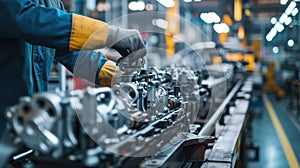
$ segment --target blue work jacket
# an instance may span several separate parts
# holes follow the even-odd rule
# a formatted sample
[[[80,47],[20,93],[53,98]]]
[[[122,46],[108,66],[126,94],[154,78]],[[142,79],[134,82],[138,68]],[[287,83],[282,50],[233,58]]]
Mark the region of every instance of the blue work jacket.
[[[71,14],[63,11],[63,6],[60,0],[0,0],[0,77],[2,78],[0,84],[0,125],[0,136],[4,122],[3,111],[9,106],[16,104],[20,96],[29,96],[36,92],[40,92],[47,91],[47,85],[53,60],[55,59],[72,72],[80,52],[78,51],[69,51],[68,49],[70,38],[70,32],[72,24],[72,19]],[[98,72],[107,60],[102,54],[92,51],[84,51],[80,53],[87,58],[83,61],[86,66],[96,66]],[[91,82],[97,81],[97,75],[94,76],[95,80]],[[39,8],[39,10],[33,10],[33,8]],[[88,69],[83,71],[89,73]],[[83,65],[78,67],[85,67]]]

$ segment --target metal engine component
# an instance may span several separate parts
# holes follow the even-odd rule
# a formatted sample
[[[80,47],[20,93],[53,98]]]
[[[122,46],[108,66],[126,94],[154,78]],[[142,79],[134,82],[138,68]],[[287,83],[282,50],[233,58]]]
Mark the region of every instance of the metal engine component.
[[[22,141],[26,146],[52,158],[74,158],[71,160],[80,160],[86,166],[94,166],[101,164],[101,157],[114,156],[118,153],[118,158],[122,156],[145,157],[155,155],[169,149],[186,140],[196,139],[201,127],[198,123],[199,113],[207,114],[207,112],[203,113],[204,105],[209,106],[209,89],[201,87],[202,79],[198,79],[201,75],[195,73],[187,67],[180,65],[171,65],[162,69],[158,69],[154,67],[145,68],[143,59],[140,59],[130,65],[125,61],[120,63],[120,67],[121,71],[115,79],[117,82],[112,89],[106,88],[88,88],[85,90],[69,91],[63,92],[58,91],[51,93],[37,93],[32,98],[26,97],[21,98],[19,102],[16,106],[9,108],[6,112],[6,117],[12,130]],[[106,161],[122,165],[122,158],[116,163],[116,159]],[[125,67],[126,71],[121,70]]]
[[[51,154],[54,158],[64,156],[65,149],[75,147],[78,143],[79,135],[77,126],[78,127],[79,122],[93,126],[99,126],[104,121],[110,124],[114,128],[118,129],[124,125],[129,125],[126,119],[115,110],[116,102],[109,88],[99,88],[97,89],[89,88],[83,91],[58,92],[54,93],[41,93],[35,94],[32,98],[26,97],[21,98],[18,105],[15,106],[8,109],[6,113],[6,117],[10,124],[11,129],[18,135],[27,146],[44,154]],[[105,128],[101,128],[101,134],[110,134]],[[91,128],[87,126],[84,129]]]
[[[21,98],[18,106],[10,109],[6,114],[6,115],[10,122],[12,128],[21,138],[30,147],[35,147],[42,152],[47,153],[52,149],[59,145],[59,140],[54,134],[58,132],[57,127],[54,128],[53,126],[57,120],[57,118],[61,118],[62,110],[60,104],[61,98],[54,94],[42,94],[40,95],[36,95],[31,99],[28,97]],[[39,141],[35,141],[38,137]]]

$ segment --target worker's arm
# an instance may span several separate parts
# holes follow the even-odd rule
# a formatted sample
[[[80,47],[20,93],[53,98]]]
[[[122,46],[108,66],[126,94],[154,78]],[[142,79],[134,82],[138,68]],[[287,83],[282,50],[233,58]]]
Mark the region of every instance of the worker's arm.
[[[63,65],[74,74],[74,76],[78,77],[83,78],[93,83],[103,86],[111,87],[112,79],[114,74],[118,69],[118,68],[114,62],[106,59],[104,55],[102,53],[93,51],[75,51],[66,53],[57,51],[56,54],[55,59]]]
[[[0,0],[0,14],[1,22],[5,22],[1,25],[8,29],[6,31],[16,35],[19,38],[34,44],[66,50],[78,50],[82,49],[86,42],[91,37],[90,41],[95,43],[89,43],[85,48],[91,49],[104,47],[109,33],[109,27],[106,23],[86,17],[75,14],[67,13],[58,9],[39,6],[30,0]]]
[[[32,44],[41,45],[57,49],[68,51],[79,50],[84,49],[88,50],[102,48],[106,46],[109,47],[114,48],[119,52],[123,52],[121,56],[126,56],[138,50],[144,49],[145,47],[141,38],[138,32],[134,30],[122,29],[111,26],[101,21],[78,15],[65,12],[62,10],[40,6],[29,0],[0,0],[0,21],[1,29],[11,34]],[[146,52],[141,53],[146,55]]]

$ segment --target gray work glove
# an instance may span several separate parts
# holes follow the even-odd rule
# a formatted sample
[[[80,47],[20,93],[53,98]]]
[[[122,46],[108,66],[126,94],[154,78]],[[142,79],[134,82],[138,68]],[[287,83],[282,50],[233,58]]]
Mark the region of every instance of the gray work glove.
[[[137,59],[145,56],[147,53],[146,49],[145,44],[138,30],[132,29],[125,29],[113,26],[110,26],[109,31],[109,33],[106,44],[107,47],[112,48],[119,52],[123,57],[125,57],[129,56],[130,58]]]

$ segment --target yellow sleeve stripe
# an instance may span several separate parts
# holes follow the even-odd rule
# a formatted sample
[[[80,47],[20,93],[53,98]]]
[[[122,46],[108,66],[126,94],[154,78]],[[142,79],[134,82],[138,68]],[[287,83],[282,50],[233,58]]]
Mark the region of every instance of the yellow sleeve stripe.
[[[98,82],[100,85],[101,86],[111,87],[112,83],[112,81],[113,77],[118,70],[118,66],[116,66],[116,63],[112,61],[108,60],[102,67],[98,75]]]
[[[71,51],[84,49],[86,50],[90,50],[102,48],[104,47],[108,36],[109,30],[109,25],[106,23],[93,19],[83,16],[75,14],[72,14],[72,29],[70,39],[69,48]]]

